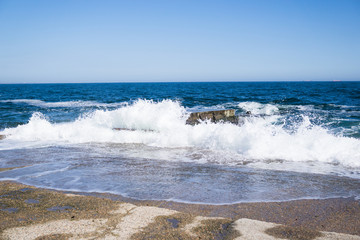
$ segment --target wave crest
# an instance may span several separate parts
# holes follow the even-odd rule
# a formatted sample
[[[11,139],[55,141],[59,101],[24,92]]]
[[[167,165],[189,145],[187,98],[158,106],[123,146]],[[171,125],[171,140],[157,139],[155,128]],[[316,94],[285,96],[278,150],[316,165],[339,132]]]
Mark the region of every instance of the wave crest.
[[[11,141],[13,148],[24,146],[24,141],[31,142],[37,145],[41,144],[84,143],[96,142],[105,143],[121,143],[142,144],[153,147],[164,148],[191,148],[195,151],[207,150],[216,152],[222,151],[235,157],[218,159],[218,163],[235,164],[245,161],[257,161],[282,160],[294,162],[300,162],[313,161],[337,164],[352,168],[360,168],[360,140],[342,136],[336,136],[330,133],[323,127],[311,124],[308,117],[303,116],[301,121],[293,122],[295,131],[289,132],[283,125],[276,123],[277,116],[272,115],[265,117],[252,117],[244,118],[243,124],[239,125],[224,123],[217,124],[206,122],[193,126],[184,124],[189,114],[178,101],[165,100],[157,102],[150,100],[138,100],[132,103],[124,105],[114,110],[97,110],[83,116],[72,122],[66,123],[51,123],[42,113],[34,113],[27,124],[12,128],[5,129],[2,133],[8,136],[3,142]],[[276,112],[276,107],[249,103],[243,106],[251,106],[252,111],[258,109],[259,113],[270,114]],[[122,128],[129,129],[129,131],[117,131],[113,128]],[[0,148],[5,145],[0,142]]]

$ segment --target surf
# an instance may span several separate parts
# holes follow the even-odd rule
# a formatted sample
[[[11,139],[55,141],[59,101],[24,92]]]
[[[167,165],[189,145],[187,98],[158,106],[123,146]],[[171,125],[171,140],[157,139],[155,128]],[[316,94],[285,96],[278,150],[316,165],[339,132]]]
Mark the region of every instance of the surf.
[[[275,105],[262,105],[258,103],[244,103],[238,104],[243,108],[254,113],[251,117],[242,117],[240,124],[220,123],[213,123],[209,121],[204,121],[195,126],[187,125],[186,121],[191,112],[177,101],[169,100],[156,101],[140,99],[131,103],[126,104],[113,110],[106,110],[102,109],[84,113],[73,122],[53,123],[45,114],[38,112],[33,113],[28,123],[12,128],[6,128],[0,134],[8,137],[0,142],[0,149],[10,149],[6,142],[11,142],[12,149],[20,148],[24,145],[30,147],[32,143],[37,146],[45,145],[93,143],[142,144],[147,146],[161,148],[191,148],[203,150],[221,151],[233,154],[237,157],[230,159],[218,159],[223,164],[240,164],[245,161],[261,162],[270,161],[310,162],[321,162],[344,166],[350,168],[360,168],[360,140],[354,138],[333,134],[327,129],[322,126],[314,125],[309,116],[299,115],[300,121],[292,122],[290,127],[285,125],[284,120],[281,115],[277,115],[278,109]],[[116,128],[133,130],[115,131]]]

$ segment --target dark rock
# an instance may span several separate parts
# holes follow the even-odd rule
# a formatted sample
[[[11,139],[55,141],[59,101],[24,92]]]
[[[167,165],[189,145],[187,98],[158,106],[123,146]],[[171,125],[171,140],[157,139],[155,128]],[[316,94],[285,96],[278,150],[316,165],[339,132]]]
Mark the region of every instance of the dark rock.
[[[174,228],[178,228],[179,226],[180,221],[178,219],[174,218],[168,218],[167,221],[172,224],[170,225]]]
[[[179,220],[175,218],[170,218],[172,219],[167,219],[168,222],[170,222],[173,228],[178,228],[179,226],[180,221]]]
[[[231,109],[227,110],[210,111],[202,112],[197,112],[191,113],[188,119],[187,118],[186,124],[193,125],[200,123],[200,121],[210,120],[212,122],[216,123],[221,121],[225,122],[229,122],[234,124],[238,124],[239,120],[237,116],[235,116],[235,110]]]
[[[6,138],[6,136],[4,135],[0,135],[0,140],[2,140]]]

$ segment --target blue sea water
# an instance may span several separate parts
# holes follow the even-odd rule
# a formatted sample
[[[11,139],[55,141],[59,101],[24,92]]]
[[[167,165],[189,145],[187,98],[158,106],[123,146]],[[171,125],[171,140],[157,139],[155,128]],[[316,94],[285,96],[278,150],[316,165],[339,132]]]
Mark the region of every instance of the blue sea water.
[[[0,180],[12,180],[41,187],[88,192],[107,192],[139,199],[159,199],[186,202],[219,204],[258,201],[280,201],[305,198],[360,197],[360,82],[211,82],[195,83],[108,83],[86,84],[16,84],[0,85],[0,134],[7,137],[0,141],[0,168],[22,167],[0,173]],[[203,122],[193,127],[184,123],[191,112],[234,108],[240,119],[239,124]],[[113,128],[129,129],[119,131]]]

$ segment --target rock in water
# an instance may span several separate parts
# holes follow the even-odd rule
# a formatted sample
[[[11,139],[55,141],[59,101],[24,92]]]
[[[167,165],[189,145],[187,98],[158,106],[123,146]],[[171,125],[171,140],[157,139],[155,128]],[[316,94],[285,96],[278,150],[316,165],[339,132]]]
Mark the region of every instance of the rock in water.
[[[6,136],[4,135],[0,135],[0,140],[2,140],[6,138]]]
[[[191,113],[189,117],[186,122],[186,124],[193,125],[200,123],[200,121],[210,120],[212,122],[216,123],[221,121],[225,122],[229,122],[234,124],[238,124],[239,120],[237,116],[235,116],[235,110],[231,109],[227,110],[211,111],[201,112],[197,112]]]

